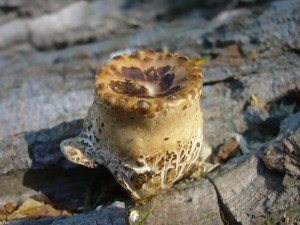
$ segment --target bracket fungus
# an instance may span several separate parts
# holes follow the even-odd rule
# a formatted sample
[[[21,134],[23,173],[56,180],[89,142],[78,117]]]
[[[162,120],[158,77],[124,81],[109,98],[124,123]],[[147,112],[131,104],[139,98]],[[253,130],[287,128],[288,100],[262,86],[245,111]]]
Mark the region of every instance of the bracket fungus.
[[[78,137],[65,140],[61,143],[61,149],[67,159],[79,164],[89,167],[94,167],[100,164],[108,168],[123,188],[125,188],[135,202],[141,204],[157,194],[164,189],[171,187],[175,182],[189,175],[194,170],[198,163],[205,160],[209,155],[201,150],[203,139],[203,119],[199,101],[202,88],[202,72],[193,62],[186,57],[174,54],[144,50],[115,57],[97,72],[95,80],[95,98],[86,118],[82,132]]]

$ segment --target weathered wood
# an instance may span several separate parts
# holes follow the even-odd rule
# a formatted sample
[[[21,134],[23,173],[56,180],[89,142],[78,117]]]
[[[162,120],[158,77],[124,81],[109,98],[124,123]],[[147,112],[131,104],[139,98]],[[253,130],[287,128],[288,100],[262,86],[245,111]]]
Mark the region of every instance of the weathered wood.
[[[27,132],[13,136],[9,136],[0,140],[0,175],[4,175],[16,171],[34,169],[32,170],[63,167],[64,168],[71,168],[75,166],[65,159],[59,149],[60,142],[66,138],[72,137],[79,134],[83,120],[76,120],[71,122],[58,125],[51,129],[46,129],[35,132]]]
[[[1,73],[6,75],[0,77],[1,89],[6,91],[1,92],[0,99],[1,128],[0,135],[4,136],[21,132],[52,127],[64,121],[69,121],[84,117],[92,102],[93,94],[93,80],[95,72],[107,59],[110,53],[117,49],[122,50],[126,45],[129,49],[142,48],[162,48],[162,42],[169,46],[174,46],[174,37],[176,44],[174,50],[187,55],[196,57],[200,55],[211,56],[217,55],[217,59],[209,61],[204,70],[206,83],[225,81],[224,85],[230,88],[230,84],[235,82],[240,83],[238,77],[245,76],[241,81],[241,89],[246,85],[252,85],[245,94],[245,98],[252,94],[261,95],[265,101],[272,100],[272,97],[280,97],[286,91],[299,86],[299,77],[297,72],[299,57],[297,53],[300,41],[297,25],[300,13],[296,13],[300,6],[298,1],[290,0],[270,3],[263,6],[259,15],[255,15],[255,9],[245,9],[247,13],[238,13],[235,17],[225,13],[227,19],[219,25],[220,21],[217,16],[214,20],[206,20],[202,17],[185,20],[181,23],[175,21],[167,25],[162,24],[158,27],[153,27],[146,29],[141,29],[126,36],[122,35],[117,39],[103,41],[51,52],[31,52],[25,56],[3,51],[3,59],[1,63]],[[241,57],[226,56],[225,52],[230,52],[226,47],[235,44]],[[239,17],[248,25],[244,27],[240,25],[234,29]],[[202,101],[206,104],[210,104],[210,97],[219,93],[214,93]],[[185,34],[187,30],[193,30],[193,38]],[[239,93],[230,89],[229,94],[239,95]],[[212,25],[213,29],[203,32],[202,30]],[[262,37],[255,37],[260,34],[259,30],[264,31]],[[266,86],[264,93],[259,90],[263,90],[265,84]],[[283,30],[283,33],[276,32],[278,30]],[[257,35],[253,37],[252,30]],[[257,83],[256,79],[263,79]],[[222,29],[223,24],[227,29]],[[281,23],[276,22],[280,18]],[[201,19],[201,26],[198,24]],[[242,36],[237,33],[242,32]],[[252,43],[252,38],[256,40]],[[238,107],[234,103],[234,108]]]
[[[300,189],[300,182],[287,176],[273,172],[267,169],[261,160],[254,156],[249,157],[251,158],[241,159],[242,162],[237,159],[235,162],[231,161],[227,166],[224,166],[215,172],[209,175],[216,188],[221,202],[221,209],[225,215],[230,224],[272,224],[276,222],[282,221],[288,218],[291,223],[298,221],[300,218],[300,207],[299,205],[300,197],[299,193]]]
[[[108,58],[119,50],[131,51],[137,48],[161,49],[165,46],[170,50],[198,59],[204,56],[209,59],[203,66],[205,78],[201,102],[205,119],[205,139],[214,149],[236,134],[242,134],[249,143],[249,148],[256,149],[259,145],[267,147],[265,151],[277,148],[281,150],[279,156],[284,158],[289,154],[293,166],[299,166],[297,155],[290,154],[293,148],[289,147],[292,142],[285,143],[283,138],[290,137],[298,147],[298,124],[294,122],[288,124],[281,121],[300,110],[299,101],[300,79],[299,70],[300,28],[300,0],[269,1],[244,7],[245,1],[237,8],[226,8],[215,1],[188,1],[189,7],[204,3],[199,10],[194,7],[188,9],[187,13],[172,14],[183,8],[179,0],[170,4],[166,1],[126,1],[127,5],[118,5],[116,11],[132,16],[135,20],[127,21],[114,17],[113,28],[123,23],[126,34],[123,29],[115,32],[115,36],[106,40],[99,40],[108,34],[98,36],[96,42],[60,49],[54,49],[80,42],[91,41],[95,35],[95,30],[90,29],[91,18],[101,18],[103,11],[90,15],[86,13],[98,9],[101,3],[89,2],[83,3],[86,7],[80,7],[85,18],[76,25],[83,33],[65,30],[62,36],[55,27],[44,34],[42,21],[49,22],[50,17],[64,18],[59,11],[74,1],[48,3],[38,8],[38,1],[4,1],[4,10],[0,17],[0,31],[1,35],[0,70],[0,203],[15,202],[39,193],[49,194],[54,202],[78,197],[83,198],[90,192],[89,187],[100,190],[102,194],[98,204],[102,205],[115,198],[103,198],[104,189],[113,186],[113,178],[106,173],[98,177],[71,164],[62,157],[59,148],[60,141],[78,134],[81,128],[82,120],[91,104],[93,96],[93,83],[95,71],[106,62]],[[299,222],[300,185],[289,164],[280,172],[270,171],[256,155],[238,157],[229,161],[204,178],[188,183],[181,183],[162,195],[159,200],[155,199],[138,209],[143,217],[157,200],[157,205],[144,224],[222,224],[221,215],[232,224],[266,224]],[[95,225],[97,219],[108,218],[102,211],[95,211],[95,217],[82,214],[65,220],[61,224],[70,224],[85,221]],[[249,103],[253,95],[262,103],[263,109]],[[39,220],[40,224],[57,224],[55,219]],[[35,47],[43,49],[51,48],[55,51],[39,52]],[[24,22],[38,25],[35,31],[33,26],[24,27]],[[26,6],[29,13],[28,18],[18,17],[26,11]],[[271,168],[270,159],[266,153],[265,163]],[[213,4],[214,10],[206,10],[208,4]],[[158,10],[148,13],[149,5]],[[162,15],[167,15],[168,20],[158,19]],[[101,27],[102,31],[110,31],[110,27]],[[44,17],[45,9],[51,14]],[[144,27],[148,22],[156,25]],[[126,29],[133,25],[139,28]],[[296,93],[296,97],[291,97],[290,93]],[[97,20],[96,28],[102,22]],[[76,190],[82,194],[76,196]],[[111,216],[113,224],[117,222]],[[123,213],[121,218],[128,218]],[[141,23],[135,24],[137,18]],[[63,171],[69,167],[73,170]],[[287,99],[291,102],[286,106]],[[228,6],[233,2],[228,0]],[[100,184],[94,179],[101,180]],[[119,4],[121,0],[113,3]]]
[[[272,224],[277,221],[282,221],[286,223],[292,223],[300,220],[300,208],[299,204],[300,198],[300,183],[297,172],[300,169],[299,164],[299,149],[298,144],[300,121],[300,113],[296,113],[288,117],[281,122],[280,132],[275,140],[270,144],[260,148],[256,154],[249,157],[245,156],[232,160],[208,176],[215,186],[221,203],[220,206],[230,224]],[[268,169],[258,157],[261,154],[267,166],[273,169],[279,170],[281,173],[274,172]],[[282,159],[287,157],[293,161],[286,162]],[[288,147],[285,149],[280,143],[287,143]],[[275,149],[278,154],[270,155]],[[261,153],[262,148],[266,149]]]
[[[216,225],[223,224],[219,210],[217,194],[212,184],[206,179],[202,178],[190,183],[185,183],[179,184],[169,191],[153,199],[144,206],[137,207],[140,213],[140,217],[144,218],[149,212],[153,208],[149,216],[145,220],[143,224],[163,225],[180,224],[212,224]]]
[[[272,170],[275,170],[282,173],[287,174],[295,178],[300,178],[300,113],[291,116],[286,119],[282,122],[281,128],[281,132],[278,138],[271,144],[262,152],[261,157],[267,167]]]

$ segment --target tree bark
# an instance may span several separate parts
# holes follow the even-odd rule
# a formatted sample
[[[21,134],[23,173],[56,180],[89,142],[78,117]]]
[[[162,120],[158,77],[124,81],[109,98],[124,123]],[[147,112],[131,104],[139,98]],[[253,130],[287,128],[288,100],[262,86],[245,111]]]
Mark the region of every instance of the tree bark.
[[[134,209],[138,210],[141,218],[147,217],[143,224],[291,224],[300,222],[299,144],[300,114],[300,28],[300,0],[266,1],[258,4],[258,1],[222,1],[225,6],[216,1],[188,1],[184,8],[180,1],[174,1],[173,5],[166,1],[116,1],[112,6],[113,16],[107,17],[99,2],[74,2],[70,0],[63,3],[56,1],[46,1],[44,6],[35,1],[1,1],[0,6],[0,49],[0,215],[1,219],[2,206],[9,202],[16,204],[31,196],[43,194],[49,197],[55,207],[81,213],[70,218],[57,218],[11,222],[5,224],[70,224],[77,223],[96,224],[102,220],[109,224],[129,224],[128,215]],[[144,48],[159,50],[163,49],[185,55],[201,65],[205,76],[201,101],[205,122],[204,128],[205,140],[215,151],[230,138],[243,137],[246,143],[238,142],[240,149],[236,156],[201,178],[183,181],[142,206],[134,206],[104,167],[92,170],[70,163],[62,155],[59,148],[60,141],[79,134],[85,116],[93,98],[93,83],[95,72],[113,55]],[[43,29],[53,20],[64,22],[66,17],[74,9],[84,20],[76,20],[72,23],[60,23],[66,27],[52,26],[48,31]],[[120,199],[121,204],[105,206]],[[84,214],[89,206],[92,213]],[[93,205],[102,205],[97,210]],[[148,13],[149,8],[157,9]]]

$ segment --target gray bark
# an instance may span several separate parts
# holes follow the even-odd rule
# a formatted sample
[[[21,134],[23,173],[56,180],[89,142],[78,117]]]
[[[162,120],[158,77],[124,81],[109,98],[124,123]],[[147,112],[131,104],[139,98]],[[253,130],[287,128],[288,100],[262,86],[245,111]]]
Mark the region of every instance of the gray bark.
[[[112,1],[109,17],[99,1],[46,1],[42,5],[37,1],[0,1],[0,125],[0,207],[8,202],[18,203],[31,196],[43,193],[50,197],[56,207],[78,209],[81,214],[68,218],[25,220],[8,224],[75,224],[111,224],[128,224],[128,213],[133,209],[137,209],[142,217],[146,216],[150,209],[155,206],[143,224],[292,224],[300,221],[299,145],[300,35],[300,0],[267,1],[259,5],[254,1],[224,1],[226,7],[215,1],[189,1],[183,6],[180,0],[170,4],[166,1]],[[134,206],[115,184],[112,176],[103,168],[96,170],[84,169],[65,160],[59,150],[61,140],[75,136],[80,132],[84,117],[93,100],[93,82],[95,73],[112,55],[144,48],[159,49],[163,47],[191,57],[209,57],[208,61],[202,66],[205,76],[201,102],[205,119],[205,141],[215,150],[222,144],[237,134],[242,135],[248,143],[246,147],[253,151],[248,155],[239,154],[204,177],[194,180],[184,181],[142,206]],[[85,215],[81,209],[95,203],[103,206]],[[77,17],[70,22],[67,15],[76,11]],[[254,95],[259,101],[258,105],[249,104]],[[124,202],[105,207],[118,199]],[[60,21],[60,26],[52,21]]]
[[[154,198],[154,199],[145,205],[138,208],[141,218],[145,217],[152,207],[154,208],[150,215],[145,220],[143,224],[165,225],[168,224],[213,224],[211,225],[223,224],[220,216],[220,212],[217,195],[213,185],[211,184],[209,180],[201,178],[201,179],[188,183],[182,183],[175,186],[172,190]]]

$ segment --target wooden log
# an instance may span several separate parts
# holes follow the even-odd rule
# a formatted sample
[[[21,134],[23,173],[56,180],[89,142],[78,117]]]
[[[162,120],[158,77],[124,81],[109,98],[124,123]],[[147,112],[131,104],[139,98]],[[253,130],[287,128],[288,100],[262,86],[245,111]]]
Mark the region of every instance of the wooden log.
[[[216,192],[213,185],[206,179],[202,178],[193,182],[183,183],[177,185],[169,191],[153,199],[144,206],[137,207],[141,218],[145,219],[143,224],[163,225],[180,224],[211,224],[213,225],[222,224],[222,221],[219,209],[218,200]],[[148,217],[145,218],[148,213],[150,213]]]
[[[12,49],[4,49],[0,54],[0,66],[1,70],[0,121],[0,203],[4,204],[10,200],[16,202],[21,199],[42,192],[53,193],[52,197],[67,199],[66,195],[54,195],[59,187],[63,191],[67,184],[71,187],[81,179],[84,189],[96,180],[85,179],[90,172],[75,173],[78,179],[59,182],[65,169],[73,166],[62,157],[59,148],[60,140],[77,135],[80,131],[82,120],[76,120],[83,117],[91,103],[95,70],[107,60],[109,54],[116,50],[131,50],[135,48],[145,48],[162,49],[162,42],[173,51],[195,57],[206,56],[211,57],[204,66],[205,80],[201,102],[205,118],[205,138],[214,149],[236,133],[242,134],[254,144],[264,144],[266,148],[263,162],[258,156],[261,150],[256,154],[234,158],[204,178],[188,183],[181,183],[145,205],[137,208],[143,218],[156,203],[156,205],[144,224],[220,224],[228,222],[232,224],[254,224],[295,223],[299,222],[299,201],[298,158],[299,126],[295,122],[281,128],[280,135],[294,126],[294,133],[276,138],[282,119],[299,110],[299,96],[291,98],[295,108],[281,110],[278,117],[274,109],[261,109],[249,104],[253,95],[264,105],[275,108],[284,102],[277,103],[292,93],[299,93],[300,86],[299,65],[300,34],[299,32],[300,2],[296,0],[284,0],[265,3],[253,8],[235,9],[213,14],[211,20],[201,16],[179,22],[162,23],[146,29],[140,29],[118,38],[50,52],[35,52],[26,48],[16,52]],[[59,179],[51,179],[47,182],[42,177],[48,178],[53,176],[53,168],[60,173]],[[63,43],[71,43],[67,32],[63,38]],[[270,153],[277,155],[276,163],[269,158]],[[46,47],[52,46],[55,41],[51,36]],[[81,221],[87,218],[81,213],[75,220]],[[272,169],[279,169],[279,172],[269,170],[265,165]],[[72,218],[63,224],[71,224]],[[36,43],[43,48],[42,41]],[[55,219],[47,222],[55,224]],[[58,125],[63,121],[72,121]],[[98,179],[107,178],[107,174]],[[106,185],[100,184],[100,190]],[[43,180],[43,188],[39,186]],[[108,183],[113,181],[110,176]],[[68,198],[74,197],[73,192]]]
[[[217,190],[221,202],[221,209],[230,224],[272,224],[281,221],[288,221],[291,223],[299,221],[300,217],[300,211],[299,202],[300,198],[299,193],[300,181],[287,176],[271,171],[267,169],[261,160],[254,156],[251,157],[243,158],[236,160],[221,168],[215,172],[209,175]]]

